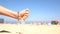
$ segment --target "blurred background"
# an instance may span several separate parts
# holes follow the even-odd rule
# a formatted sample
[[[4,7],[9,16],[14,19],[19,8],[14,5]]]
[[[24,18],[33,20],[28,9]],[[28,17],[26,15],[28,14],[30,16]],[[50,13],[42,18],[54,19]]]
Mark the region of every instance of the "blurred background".
[[[43,24],[51,24],[49,23],[54,24],[54,22],[51,22],[57,20],[59,23],[60,25],[60,0],[0,0],[0,5],[6,7],[8,9],[12,10],[16,12],[20,12],[20,11],[25,9],[28,8],[30,9],[30,14],[28,18],[29,19],[26,19],[25,23],[28,24],[32,23],[32,24],[36,23]],[[0,15],[0,21],[1,23],[5,23],[8,24],[8,23],[12,24],[16,24],[16,23],[21,21],[22,20],[19,21],[16,19],[2,15]]]

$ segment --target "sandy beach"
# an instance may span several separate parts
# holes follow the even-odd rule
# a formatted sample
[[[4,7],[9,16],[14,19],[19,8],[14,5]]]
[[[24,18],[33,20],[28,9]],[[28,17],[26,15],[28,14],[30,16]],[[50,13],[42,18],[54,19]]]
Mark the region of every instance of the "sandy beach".
[[[36,25],[24,24],[25,25],[21,24],[20,25],[12,24],[0,24],[0,31],[5,30],[11,32],[9,33],[0,33],[1,34],[18,34],[20,32],[22,34],[60,34],[60,25]]]

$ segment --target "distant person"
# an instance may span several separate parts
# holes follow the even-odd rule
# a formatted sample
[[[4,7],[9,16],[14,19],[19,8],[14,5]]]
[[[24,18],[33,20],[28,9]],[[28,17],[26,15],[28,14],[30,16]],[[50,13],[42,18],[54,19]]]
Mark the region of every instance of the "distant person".
[[[55,20],[51,22],[51,24],[56,25],[59,23],[59,20]]]

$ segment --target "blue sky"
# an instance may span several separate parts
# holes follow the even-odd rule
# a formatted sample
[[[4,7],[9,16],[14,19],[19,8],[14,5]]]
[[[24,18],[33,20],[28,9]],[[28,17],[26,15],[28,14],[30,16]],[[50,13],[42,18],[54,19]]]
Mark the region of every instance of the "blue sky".
[[[27,20],[30,21],[31,20],[31,21],[34,21],[34,20],[40,20],[40,21],[43,20],[44,21],[44,20],[55,20],[55,19],[59,19],[60,20],[60,0],[0,0],[0,5],[1,5],[11,10],[16,11],[17,12],[23,10],[23,9],[29,8],[30,9],[30,15]],[[8,19],[9,20],[14,18],[6,17],[6,16],[2,16],[2,15],[0,15],[0,18],[3,18],[7,20]],[[9,18],[9,19],[8,18]],[[15,19],[14,19],[15,20]]]

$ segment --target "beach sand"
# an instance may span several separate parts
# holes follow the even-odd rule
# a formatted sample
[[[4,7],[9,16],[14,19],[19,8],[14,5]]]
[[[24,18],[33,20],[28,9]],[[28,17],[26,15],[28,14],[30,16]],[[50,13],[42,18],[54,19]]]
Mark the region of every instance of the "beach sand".
[[[10,32],[12,33],[0,33],[1,34],[19,34],[19,32],[22,34],[60,34],[60,25],[36,25],[24,24],[16,25],[18,24],[0,24],[0,31],[3,30],[5,30]]]

